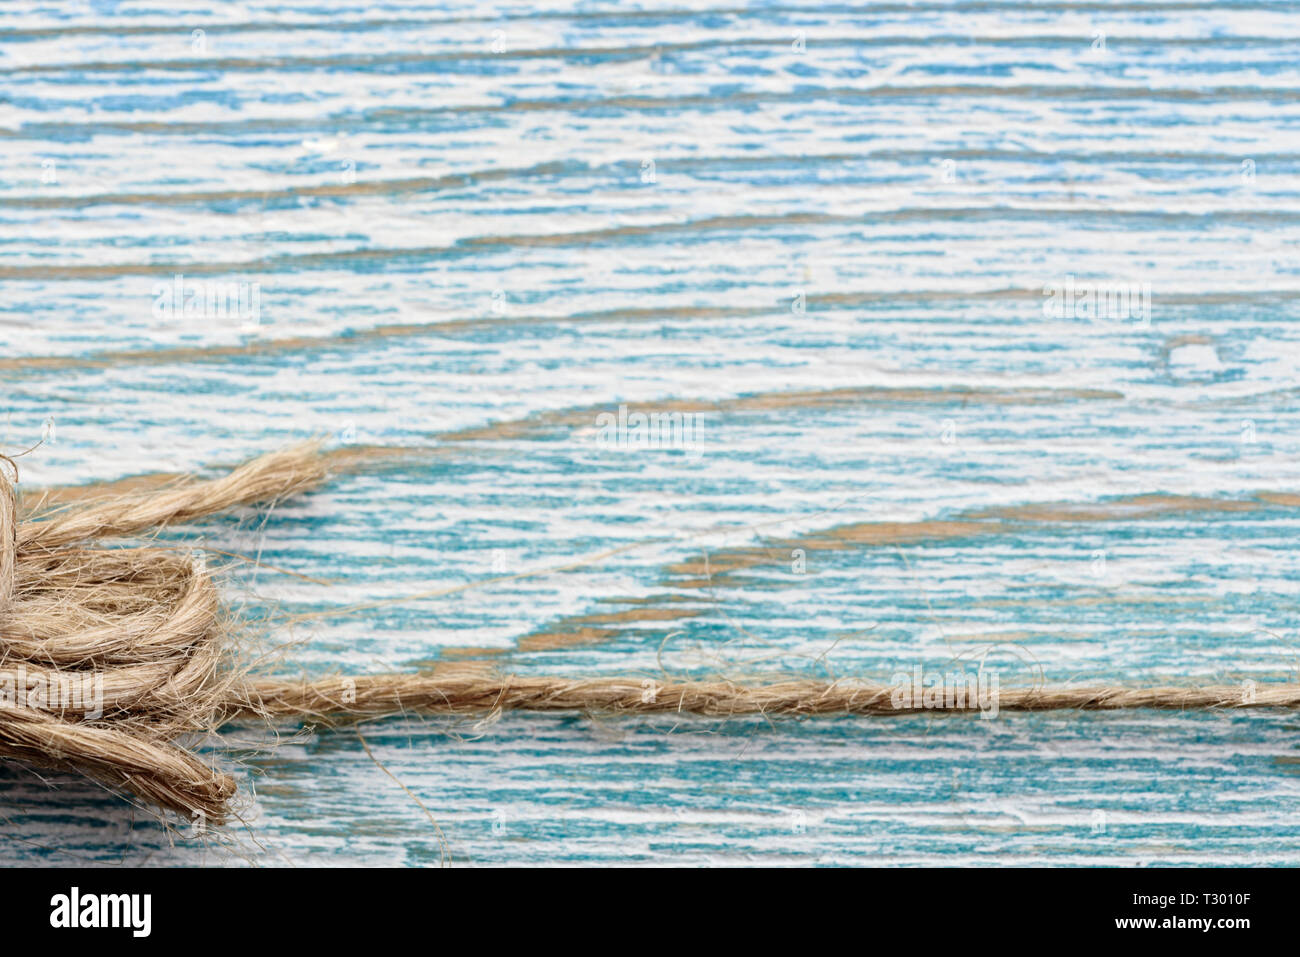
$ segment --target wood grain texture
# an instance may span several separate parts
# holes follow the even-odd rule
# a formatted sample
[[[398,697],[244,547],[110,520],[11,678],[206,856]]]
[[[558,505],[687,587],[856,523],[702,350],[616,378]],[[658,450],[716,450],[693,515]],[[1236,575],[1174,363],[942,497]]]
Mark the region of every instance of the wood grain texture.
[[[226,465],[308,435],[329,435],[351,467],[323,492],[163,536],[261,560],[232,563],[225,585],[235,613],[286,642],[285,668],[313,674],[461,668],[581,675],[852,675],[885,682],[898,672],[995,668],[1002,684],[1296,682],[1300,501],[1300,6],[1289,2],[704,3],[284,3],[188,7],[6,4],[0,15],[0,362],[6,454],[46,441],[18,462],[25,494]],[[1136,713],[918,717],[776,723],[510,715],[493,722],[385,721],[353,731],[267,733],[239,728],[228,759],[249,793],[248,828],[203,841],[165,827],[84,783],[0,767],[0,859],[13,863],[439,863],[489,863],[1300,864],[1300,761],[1293,715]],[[1045,286],[1149,282],[1151,321],[1044,313]],[[699,446],[625,450],[603,443],[599,415],[632,412],[702,414]],[[160,315],[156,303],[178,273],[186,283],[258,283],[258,316]]]

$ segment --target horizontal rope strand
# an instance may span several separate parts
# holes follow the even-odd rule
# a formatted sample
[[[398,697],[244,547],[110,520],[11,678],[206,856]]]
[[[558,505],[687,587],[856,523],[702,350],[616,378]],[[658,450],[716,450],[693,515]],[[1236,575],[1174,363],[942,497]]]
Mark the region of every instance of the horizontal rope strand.
[[[1118,686],[1011,688],[967,696],[961,703],[940,693],[938,703],[926,705],[923,688],[918,702],[910,688],[845,681],[838,682],[792,681],[747,686],[723,681],[693,682],[661,682],[639,678],[580,679],[561,677],[424,676],[395,674],[328,678],[313,683],[260,679],[232,689],[236,715],[253,713],[285,718],[376,717],[406,713],[466,714],[513,710],[657,714],[679,713],[721,718],[757,715],[787,717],[847,715],[874,716],[904,715],[939,710],[964,712],[1013,711],[1159,709],[1300,708],[1300,685],[1258,686],[1248,690],[1240,686],[1130,688]]]

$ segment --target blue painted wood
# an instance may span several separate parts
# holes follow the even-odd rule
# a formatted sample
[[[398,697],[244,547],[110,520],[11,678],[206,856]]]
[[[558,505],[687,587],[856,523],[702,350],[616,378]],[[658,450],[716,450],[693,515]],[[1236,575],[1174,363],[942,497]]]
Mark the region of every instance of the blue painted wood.
[[[754,4],[742,9],[673,4],[245,4],[188,11],[10,4],[0,11],[0,330],[5,452],[45,443],[20,460],[24,487],[77,485],[228,463],[312,434],[337,444],[422,450],[408,459],[380,457],[317,494],[167,534],[264,561],[231,567],[226,590],[237,613],[305,673],[473,667],[532,673],[891,676],[900,671],[996,670],[1001,682],[1242,683],[1296,680],[1297,350],[1300,153],[1299,9],[1288,2]],[[431,809],[454,860],[482,863],[1298,863],[1295,720],[1283,715],[1135,714],[762,723],[511,715],[493,723],[390,721],[352,732],[292,734],[266,755],[257,728],[232,735],[251,828],[201,840],[168,829],[82,782],[5,766],[0,855],[9,862],[433,864],[445,853],[437,829],[376,760]],[[698,448],[611,449],[599,415],[640,411],[702,413]],[[1045,312],[1046,288],[1150,284],[1147,319]],[[183,292],[245,294],[244,316],[167,311],[178,274]]]

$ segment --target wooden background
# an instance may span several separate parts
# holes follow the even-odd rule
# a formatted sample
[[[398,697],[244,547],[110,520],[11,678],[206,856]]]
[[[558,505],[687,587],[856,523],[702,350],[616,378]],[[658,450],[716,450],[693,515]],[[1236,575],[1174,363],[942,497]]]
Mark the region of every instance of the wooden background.
[[[716,1],[280,3],[6,3],[0,14],[0,320],[3,450],[19,458],[24,490],[218,467],[317,434],[359,467],[318,493],[167,535],[264,562],[232,561],[225,594],[295,673],[471,668],[555,674],[891,676],[909,670],[995,669],[1002,684],[1297,681],[1300,358],[1300,5],[1289,2],[790,2],[719,6]],[[274,750],[231,753],[248,795],[247,827],[198,841],[77,780],[0,768],[0,859],[10,863],[436,864],[685,863],[1300,863],[1298,720],[1284,714],[1061,714],[799,722],[598,719],[520,714],[485,723],[408,719],[324,734],[286,730]],[[1067,279],[1151,283],[1151,323],[1045,316],[1042,289]],[[600,444],[595,417],[619,408],[705,413],[700,449],[620,451]],[[259,283],[258,321],[155,315],[155,287],[185,281]],[[226,743],[266,746],[271,736],[246,727]]]

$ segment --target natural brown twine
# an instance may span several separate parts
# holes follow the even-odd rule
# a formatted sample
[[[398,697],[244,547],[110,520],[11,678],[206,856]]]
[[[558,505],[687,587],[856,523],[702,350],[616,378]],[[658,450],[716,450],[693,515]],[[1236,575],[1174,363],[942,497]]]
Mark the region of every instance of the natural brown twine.
[[[752,686],[725,681],[669,681],[623,677],[584,679],[543,676],[450,675],[378,675],[354,678],[336,677],[308,683],[259,679],[243,686],[245,712],[271,716],[309,718],[326,723],[334,717],[377,717],[409,712],[432,714],[476,714],[504,710],[661,714],[681,713],[716,718],[755,716],[798,717],[906,715],[933,711],[918,700],[901,706],[895,703],[896,687],[849,680],[830,682],[795,680]],[[1171,710],[1253,707],[1300,708],[1300,687],[1259,688],[1247,696],[1240,686],[1129,689],[1106,687],[999,689],[996,704],[1000,711],[1160,709]],[[955,704],[938,705],[939,710],[972,713],[988,708],[974,695]]]
[[[18,520],[13,484],[17,469],[5,458],[8,474],[0,476],[0,686],[6,693],[0,705],[0,754],[44,767],[77,771],[163,807],[222,819],[237,788],[233,778],[208,766],[175,740],[216,729],[214,721],[235,692],[240,670],[227,651],[229,637],[214,583],[201,562],[164,548],[94,548],[80,543],[135,534],[242,505],[279,498],[319,484],[328,473],[316,446],[299,446],[256,459],[213,481],[188,480],[144,494],[105,497],[76,508],[53,511],[32,522]]]
[[[186,739],[248,716],[324,723],[409,713],[479,715],[509,710],[698,715],[712,718],[901,715],[930,710],[917,700],[900,706],[893,687],[856,681],[789,680],[753,686],[725,681],[663,681],[625,677],[585,679],[484,674],[336,676],[310,682],[251,676],[230,649],[232,626],[223,613],[216,587],[201,561],[158,547],[91,547],[97,539],[128,536],[241,506],[276,500],[318,486],[329,476],[328,457],[313,443],[262,456],[214,480],[187,479],[150,491],[103,497],[21,521],[14,492],[17,475],[13,462],[0,456],[0,687],[17,691],[0,701],[0,755],[48,768],[77,771],[160,807],[223,821],[237,790],[234,778],[207,765],[183,745]],[[1249,695],[1239,686],[1191,688],[1064,687],[999,689],[998,711],[1257,708],[1300,708],[1300,685],[1255,687]],[[988,705],[975,697],[946,704],[945,711],[974,712]],[[71,686],[94,687],[93,696],[50,692]]]

